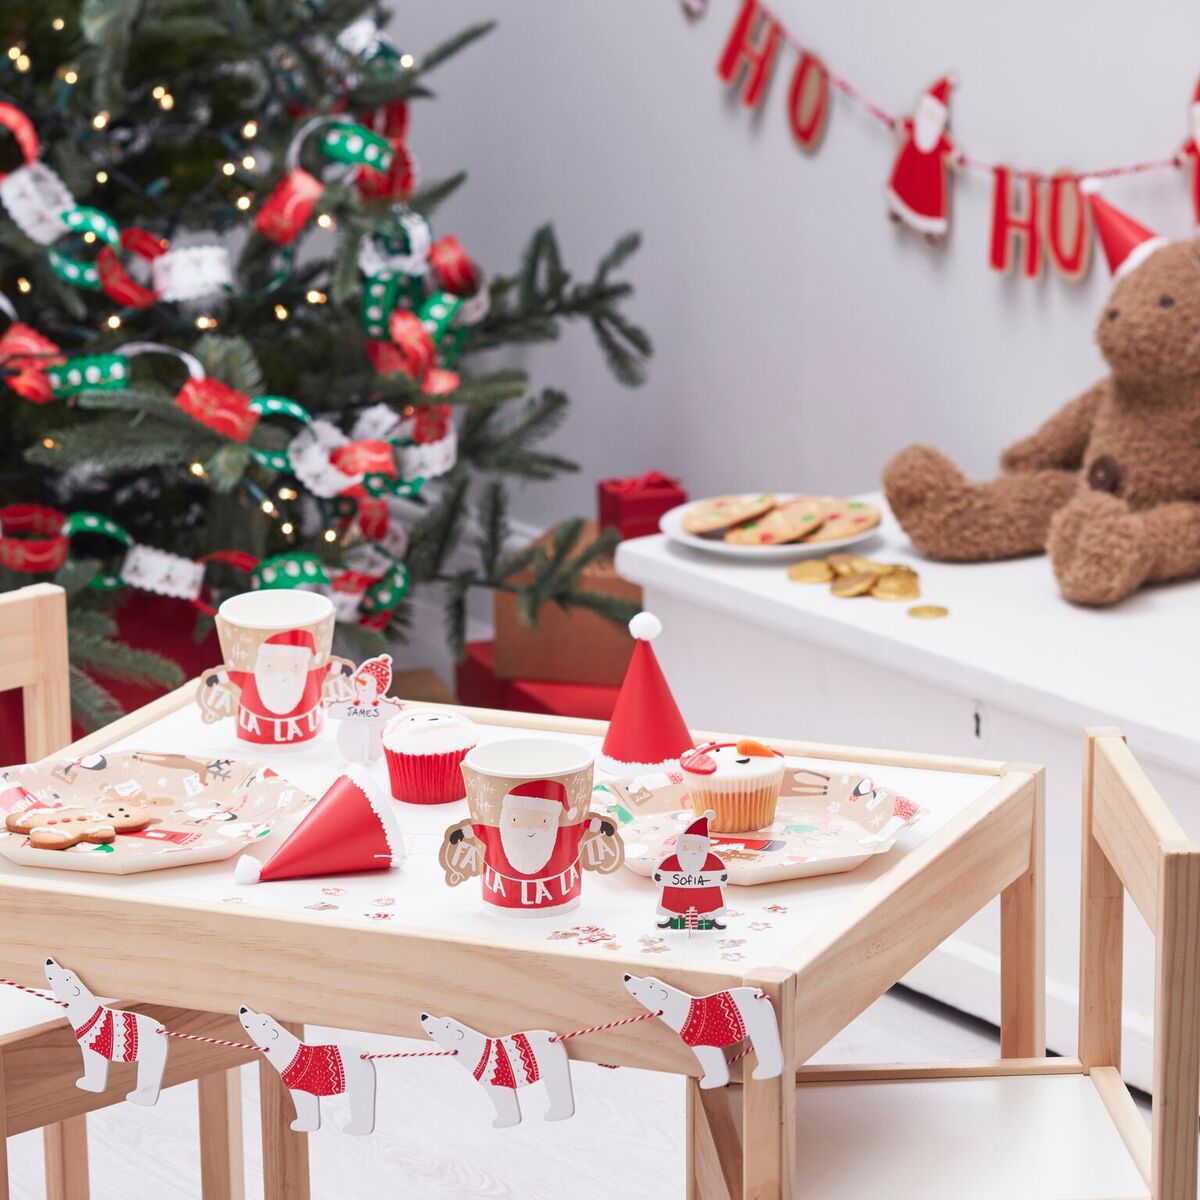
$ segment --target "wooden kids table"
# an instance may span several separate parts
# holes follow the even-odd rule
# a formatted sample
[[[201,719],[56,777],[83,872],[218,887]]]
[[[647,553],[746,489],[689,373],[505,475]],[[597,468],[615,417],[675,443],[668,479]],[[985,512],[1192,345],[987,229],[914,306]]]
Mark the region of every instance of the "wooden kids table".
[[[695,995],[751,984],[768,994],[778,1014],[786,1064],[801,1065],[983,905],[1000,895],[1003,949],[1001,1054],[1008,1059],[1041,1055],[1043,1048],[1042,773],[1039,767],[775,740],[785,753],[848,771],[863,770],[929,810],[891,849],[850,873],[728,889],[729,916],[725,933],[687,934],[656,929],[653,885],[625,869],[609,876],[585,875],[582,904],[567,916],[519,920],[485,911],[475,880],[449,890],[435,861],[442,834],[467,805],[401,806],[400,822],[411,845],[402,870],[238,887],[232,861],[118,877],[19,867],[0,858],[0,974],[27,985],[44,986],[42,965],[48,953],[75,969],[97,994],[232,1016],[243,1003],[286,1021],[420,1038],[419,1013],[447,1013],[492,1035],[530,1029],[572,1030],[643,1012],[622,986],[622,974],[652,974]],[[661,1021],[645,1021],[571,1042],[573,1058],[675,1073],[687,1077],[688,1198],[793,1196],[794,1074],[763,1082],[745,1078],[740,1132],[725,1090],[701,1091],[696,1057]],[[192,703],[193,683],[82,740],[55,758],[126,748],[267,761],[310,795],[320,795],[340,771],[332,731],[299,749],[238,748],[231,721],[205,727]],[[291,1111],[273,1070],[263,1064],[264,1189],[267,1200],[306,1200],[308,1189],[306,1137],[286,1129]],[[528,731],[596,744],[604,723],[462,708],[479,725],[481,742]],[[326,900],[329,884],[337,884],[336,907]]]

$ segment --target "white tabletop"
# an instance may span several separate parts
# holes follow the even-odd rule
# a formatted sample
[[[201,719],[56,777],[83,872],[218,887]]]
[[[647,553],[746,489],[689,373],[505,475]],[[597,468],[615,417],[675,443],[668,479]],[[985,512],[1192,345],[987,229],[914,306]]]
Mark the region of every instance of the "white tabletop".
[[[846,771],[860,771],[927,808],[927,815],[903,833],[896,845],[850,873],[727,889],[728,929],[697,934],[656,929],[657,892],[651,881],[624,868],[607,877],[585,872],[581,905],[565,915],[515,918],[487,910],[477,878],[452,889],[446,885],[436,859],[445,829],[467,815],[466,801],[433,806],[396,803],[408,850],[405,866],[394,870],[243,886],[234,881],[234,859],[125,876],[87,874],[17,866],[0,857],[0,875],[11,878],[58,876],[65,887],[84,882],[119,889],[133,896],[186,898],[311,914],[315,919],[381,925],[539,943],[547,949],[593,954],[605,949],[644,954],[651,973],[656,962],[675,965],[708,964],[739,970],[776,961],[908,852],[948,822],[997,781],[991,776],[847,763]],[[332,729],[302,749],[280,750],[254,746],[252,754],[236,745],[232,721],[203,726],[197,709],[190,704],[107,748],[233,757],[265,762],[312,796],[320,796],[342,769]],[[257,857],[266,859],[301,813],[254,846]],[[480,742],[522,735],[519,729],[481,726]],[[372,771],[386,794],[386,769],[381,761]],[[827,772],[838,767],[827,760],[818,765]],[[597,739],[576,739],[594,745]]]
[[[922,622],[906,617],[907,604],[838,599],[825,587],[789,582],[786,565],[739,562],[673,544],[661,535],[629,540],[618,546],[616,564],[621,576],[650,589],[658,589],[695,605],[833,649],[1075,731],[1088,724],[1119,724],[1145,753],[1200,771],[1200,690],[1192,679],[1200,654],[1200,580],[1146,589],[1107,610],[1076,607],[1062,599],[1045,556],[985,564],[949,564],[926,561],[916,553],[879,495],[865,497],[885,508],[879,535],[851,551],[888,561],[909,563],[921,573],[921,603],[943,604],[951,610],[947,619]]]

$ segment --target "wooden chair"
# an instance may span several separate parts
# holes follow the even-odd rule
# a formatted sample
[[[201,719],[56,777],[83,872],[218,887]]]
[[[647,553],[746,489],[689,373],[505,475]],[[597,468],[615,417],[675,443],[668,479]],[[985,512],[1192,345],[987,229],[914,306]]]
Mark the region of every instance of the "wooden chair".
[[[1116,730],[1102,729],[1085,735],[1079,1057],[1006,1059],[977,1063],[801,1068],[797,1074],[795,1195],[806,1200],[875,1196],[898,1200],[1195,1200],[1197,1194],[1197,1127],[1200,1078],[1200,846],[1188,840]],[[1153,1122],[1148,1128],[1120,1076],[1123,912],[1126,891],[1156,937]],[[700,1196],[723,1195],[721,1174],[712,1172]]]
[[[47,1200],[86,1200],[89,1192],[86,1113],[121,1101],[132,1086],[134,1064],[113,1064],[108,1090],[99,1096],[74,1087],[80,1071],[79,1050],[72,1031],[61,1018],[46,1019],[48,1004],[4,988],[0,1005],[0,1200],[9,1197],[6,1137],[43,1128]],[[39,584],[0,596],[0,691],[22,690],[26,761],[36,761],[71,743],[71,732],[65,592],[56,586]],[[173,1043],[163,1086],[198,1080],[202,1183],[204,1200],[242,1200],[244,1192],[239,1064],[257,1060],[254,1054],[180,1041]],[[229,1040],[245,1040],[240,1024],[229,1017],[137,1004],[125,1006],[155,1015],[172,1029]]]

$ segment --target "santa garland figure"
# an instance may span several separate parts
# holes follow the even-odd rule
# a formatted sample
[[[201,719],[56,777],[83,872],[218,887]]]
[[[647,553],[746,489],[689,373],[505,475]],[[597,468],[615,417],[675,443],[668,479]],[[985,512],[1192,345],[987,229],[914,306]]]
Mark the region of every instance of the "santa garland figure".
[[[891,218],[922,233],[932,242],[942,239],[949,230],[950,168],[957,161],[958,151],[946,133],[949,115],[949,95],[953,80],[948,76],[936,82],[922,97],[913,116],[906,117],[896,123],[896,130],[903,140],[894,162],[886,193]]]
[[[658,909],[658,928],[682,928],[690,930],[725,929],[720,919],[725,914],[724,886],[728,881],[728,873],[722,860],[712,852],[708,824],[714,814],[710,811],[692,821],[676,839],[674,851],[657,863],[652,879],[661,888]]]

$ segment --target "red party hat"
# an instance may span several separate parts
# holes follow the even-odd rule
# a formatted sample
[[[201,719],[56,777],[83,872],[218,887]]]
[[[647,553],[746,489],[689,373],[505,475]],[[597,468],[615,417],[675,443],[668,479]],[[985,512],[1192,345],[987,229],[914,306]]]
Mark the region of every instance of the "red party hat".
[[[1099,193],[1100,181],[1094,177],[1081,180],[1081,191],[1087,196],[1097,234],[1103,248],[1112,275],[1117,279],[1127,275],[1168,240],[1164,237],[1156,234],[1104,199]]]
[[[250,855],[241,855],[234,870],[237,882],[247,884],[293,878],[315,877],[389,868],[404,860],[403,842],[390,797],[375,784],[368,771],[353,769],[337,778],[265,864]]]
[[[629,624],[630,632],[637,640],[597,763],[602,770],[615,775],[628,775],[648,772],[676,762],[694,744],[650,643],[661,631],[661,622],[651,613],[641,612]]]

